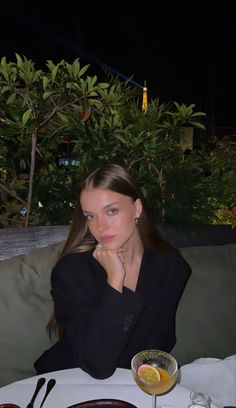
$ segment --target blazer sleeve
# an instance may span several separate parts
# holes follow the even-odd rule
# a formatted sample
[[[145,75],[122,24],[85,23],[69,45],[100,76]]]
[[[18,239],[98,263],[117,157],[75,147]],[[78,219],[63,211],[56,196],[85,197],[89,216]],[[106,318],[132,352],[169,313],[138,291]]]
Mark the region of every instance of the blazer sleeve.
[[[141,296],[127,289],[120,293],[106,283],[106,272],[102,268],[98,274],[92,265],[98,261],[92,260],[88,256],[80,254],[71,254],[63,258],[53,270],[51,279],[52,287],[52,296],[54,300],[57,321],[64,329],[64,338],[47,351],[36,361],[35,366],[38,373],[74,367],[79,367],[95,378],[105,378],[111,376],[117,367],[117,362],[137,322],[145,307],[145,303]]]

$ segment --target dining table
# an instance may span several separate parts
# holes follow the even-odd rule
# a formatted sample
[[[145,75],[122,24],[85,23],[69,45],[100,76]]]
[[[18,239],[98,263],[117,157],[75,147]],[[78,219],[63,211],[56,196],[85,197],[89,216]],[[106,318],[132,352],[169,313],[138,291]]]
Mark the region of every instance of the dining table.
[[[40,377],[45,377],[46,381],[39,393],[35,401],[34,408],[39,408],[45,393],[47,382],[52,378],[56,379],[56,384],[48,396],[43,406],[45,408],[66,408],[84,401],[103,399],[115,399],[129,402],[138,408],[152,408],[152,397],[140,389],[135,382],[130,369],[118,368],[111,377],[101,380],[93,378],[80,368],[75,368],[52,372],[39,376],[35,376],[11,383],[0,388],[0,404],[7,403],[12,403],[16,404],[21,408],[26,408],[34,392],[37,381]],[[190,395],[192,389],[183,385],[180,380],[171,391],[164,395],[158,397],[158,403],[164,407],[181,408],[188,408],[191,402]],[[212,401],[211,406],[213,408],[224,407]]]

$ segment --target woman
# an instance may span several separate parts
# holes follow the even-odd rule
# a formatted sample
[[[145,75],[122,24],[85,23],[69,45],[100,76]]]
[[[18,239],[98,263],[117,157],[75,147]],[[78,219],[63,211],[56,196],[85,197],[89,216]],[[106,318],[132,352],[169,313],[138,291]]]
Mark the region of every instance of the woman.
[[[53,269],[51,278],[52,294],[55,304],[55,316],[57,324],[63,329],[63,337],[41,356],[34,365],[38,374],[50,371],[79,367],[95,378],[103,379],[111,376],[117,367],[130,368],[132,356],[143,349],[156,348],[169,352],[175,344],[175,317],[177,306],[190,275],[190,268],[178,251],[167,245],[160,238],[148,215],[146,205],[139,187],[124,168],[116,164],[108,164],[94,170],[81,184],[79,200],[70,231],[62,256]]]

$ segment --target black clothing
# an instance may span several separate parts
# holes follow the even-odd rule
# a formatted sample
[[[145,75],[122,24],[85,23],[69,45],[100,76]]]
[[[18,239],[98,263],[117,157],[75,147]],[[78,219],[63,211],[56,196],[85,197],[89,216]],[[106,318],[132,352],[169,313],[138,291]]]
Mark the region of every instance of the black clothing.
[[[175,343],[175,316],[178,303],[191,273],[189,266],[178,252],[161,253],[145,250],[142,259],[136,292],[124,287],[123,294],[111,287],[106,281],[107,277],[106,271],[93,256],[91,251],[70,254],[63,257],[53,269],[51,279],[52,289],[51,293],[55,303],[56,317],[57,321],[64,329],[64,338],[43,353],[41,357],[35,362],[35,367],[38,374],[56,370],[79,367],[95,378],[105,378],[111,376],[117,367],[124,368],[130,368],[131,360],[134,355],[141,350],[154,348],[170,352]]]

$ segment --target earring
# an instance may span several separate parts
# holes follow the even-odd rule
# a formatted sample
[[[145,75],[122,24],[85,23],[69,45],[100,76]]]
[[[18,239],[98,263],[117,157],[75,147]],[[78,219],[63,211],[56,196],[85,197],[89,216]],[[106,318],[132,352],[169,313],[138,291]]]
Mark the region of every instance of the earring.
[[[135,223],[137,226],[139,222],[139,218],[137,216],[135,219]]]

